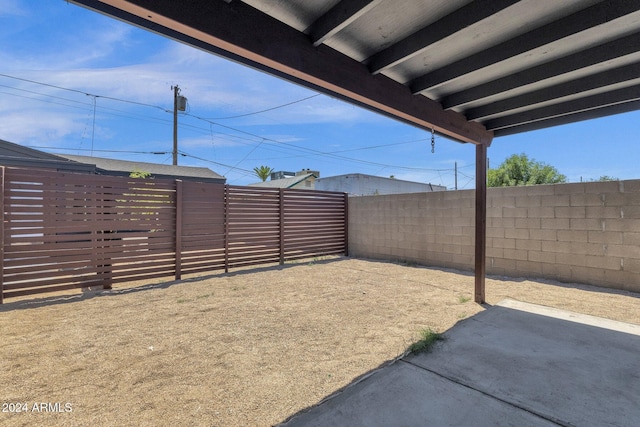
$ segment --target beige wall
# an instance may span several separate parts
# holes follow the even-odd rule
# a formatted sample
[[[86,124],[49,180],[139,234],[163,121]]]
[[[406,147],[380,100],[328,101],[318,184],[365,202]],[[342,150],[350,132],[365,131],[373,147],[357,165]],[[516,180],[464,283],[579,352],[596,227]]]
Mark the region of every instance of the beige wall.
[[[487,205],[487,274],[517,277],[534,277],[597,285],[640,292],[640,180],[565,184],[489,189]],[[474,258],[474,190],[380,196],[349,197],[349,252],[352,256],[405,261],[440,267],[472,270]]]

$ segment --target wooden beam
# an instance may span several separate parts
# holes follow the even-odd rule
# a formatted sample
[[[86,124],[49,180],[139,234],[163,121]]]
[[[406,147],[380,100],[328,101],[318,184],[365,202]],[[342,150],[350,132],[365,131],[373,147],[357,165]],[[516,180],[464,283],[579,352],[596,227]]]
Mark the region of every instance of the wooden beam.
[[[475,206],[475,270],[474,268],[475,280],[474,299],[476,303],[482,304],[485,303],[485,287],[486,265],[486,227],[487,183],[487,145],[478,144],[476,147],[476,184],[475,197],[476,201]]]
[[[619,104],[606,107],[589,110],[577,113],[529,123],[498,130],[495,133],[496,137],[505,136],[562,125],[573,123],[586,120],[590,120],[607,116],[626,113],[640,110],[640,101],[633,101],[625,103]]]
[[[634,2],[626,0],[612,0],[602,2],[524,34],[455,62],[413,80],[410,84],[413,93],[419,93],[432,89],[457,78],[508,59],[525,53],[529,51],[608,22],[636,11],[640,10],[640,2]]]
[[[636,53],[640,44],[640,33],[636,33],[564,57],[533,67],[518,72],[456,93],[451,94],[440,100],[444,108],[452,108],[466,104],[510,90],[562,75],[584,68],[611,61],[624,56]]]
[[[478,0],[458,9],[432,24],[425,27],[402,40],[377,53],[367,60],[370,71],[374,74],[381,72],[413,57],[418,55],[433,44],[486,18],[518,2],[520,0]]]
[[[313,45],[317,47],[326,40],[334,35],[368,11],[382,0],[342,0],[314,22],[305,32],[310,35]]]
[[[453,111],[445,111],[439,103],[424,96],[413,96],[406,86],[383,75],[372,76],[365,65],[325,45],[314,47],[307,35],[281,22],[242,2],[226,3],[222,1],[194,0],[177,2],[170,0],[71,0],[71,1],[219,55],[366,108],[429,131],[434,130],[457,141],[479,144],[489,144],[493,137],[481,124],[467,120],[463,115]]]
[[[551,118],[571,115],[576,113],[593,110],[609,106],[640,100],[640,84],[633,86],[619,89],[557,104],[541,107],[531,110],[489,120],[485,124],[489,129],[496,130],[522,125]]]
[[[492,115],[501,114],[514,110],[526,108],[535,105],[565,97],[577,95],[583,92],[591,91],[597,89],[605,88],[612,85],[619,85],[624,82],[637,79],[640,75],[640,62],[631,64],[573,80],[502,100],[489,103],[481,107],[465,110],[465,114],[469,120],[478,120]]]

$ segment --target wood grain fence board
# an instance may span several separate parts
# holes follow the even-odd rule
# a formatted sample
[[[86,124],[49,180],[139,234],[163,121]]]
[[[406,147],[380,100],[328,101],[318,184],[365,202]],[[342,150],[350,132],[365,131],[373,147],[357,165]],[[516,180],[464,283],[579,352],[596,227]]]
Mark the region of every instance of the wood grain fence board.
[[[66,276],[58,276],[41,280],[16,281],[11,283],[7,283],[4,285],[5,291],[20,289],[45,289],[54,286],[62,286],[68,284],[86,284],[91,287],[90,283],[103,285],[102,281],[94,274],[71,274]]]
[[[343,204],[344,226],[344,256],[349,256],[349,239],[348,241],[349,231],[348,227],[349,221],[348,222],[349,215],[349,207],[348,194],[344,192],[343,197]]]
[[[172,276],[178,278],[184,273],[213,271],[243,266],[282,262],[290,259],[346,252],[346,196],[342,193],[249,187],[159,179],[148,180],[7,167],[2,169],[3,185],[0,201],[3,226],[0,230],[2,257],[0,268],[0,303],[4,298],[90,286],[109,286],[113,283]]]
[[[175,243],[174,247],[175,253],[175,261],[174,266],[175,280],[181,280],[182,268],[181,260],[183,245],[182,241],[183,229],[183,214],[184,210],[183,199],[183,184],[182,180],[176,180],[175,211],[176,211],[175,220]]]
[[[102,281],[84,281],[86,282],[72,283],[68,283],[63,285],[59,285],[55,286],[51,285],[44,287],[25,289],[13,291],[9,291],[5,293],[5,298],[17,297],[30,295],[34,295],[46,293],[51,293],[74,289],[85,288],[95,286],[102,286]]]
[[[4,247],[5,235],[5,210],[4,195],[6,191],[5,186],[5,167],[0,165],[0,222],[3,226],[0,230],[0,253],[1,257],[0,262],[0,304],[2,304],[4,300],[4,285],[5,277],[4,279],[5,259]]]

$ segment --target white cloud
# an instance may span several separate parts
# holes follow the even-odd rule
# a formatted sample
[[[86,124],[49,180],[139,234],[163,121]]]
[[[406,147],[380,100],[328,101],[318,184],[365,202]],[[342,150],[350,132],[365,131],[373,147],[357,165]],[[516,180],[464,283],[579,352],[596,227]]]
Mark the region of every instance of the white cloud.
[[[9,112],[5,111],[1,112],[2,116],[0,123],[0,138],[13,142],[22,143],[37,143],[40,145],[53,145],[73,133],[82,133],[83,129],[83,125],[78,121],[76,116],[67,114],[53,114],[40,110],[33,110],[27,114],[24,112]]]

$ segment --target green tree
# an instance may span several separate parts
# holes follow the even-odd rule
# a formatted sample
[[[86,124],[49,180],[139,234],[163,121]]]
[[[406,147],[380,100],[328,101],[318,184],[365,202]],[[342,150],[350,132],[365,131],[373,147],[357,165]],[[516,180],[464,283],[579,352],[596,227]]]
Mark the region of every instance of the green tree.
[[[566,182],[566,176],[559,173],[555,167],[528,158],[526,154],[513,155],[508,158],[496,169],[490,169],[488,172],[488,186],[493,187],[516,186],[544,184],[558,183],[562,183]]]
[[[260,167],[255,167],[253,170],[255,173],[263,182],[266,181],[273,171],[273,169],[267,166],[258,166]]]
[[[141,178],[145,179],[151,176],[151,173],[147,171],[145,171],[138,169],[134,169],[134,170],[130,172],[129,177],[132,178]]]
[[[594,181],[603,182],[616,181],[620,180],[618,178],[605,175],[602,175],[604,176],[600,176],[597,180]]]

